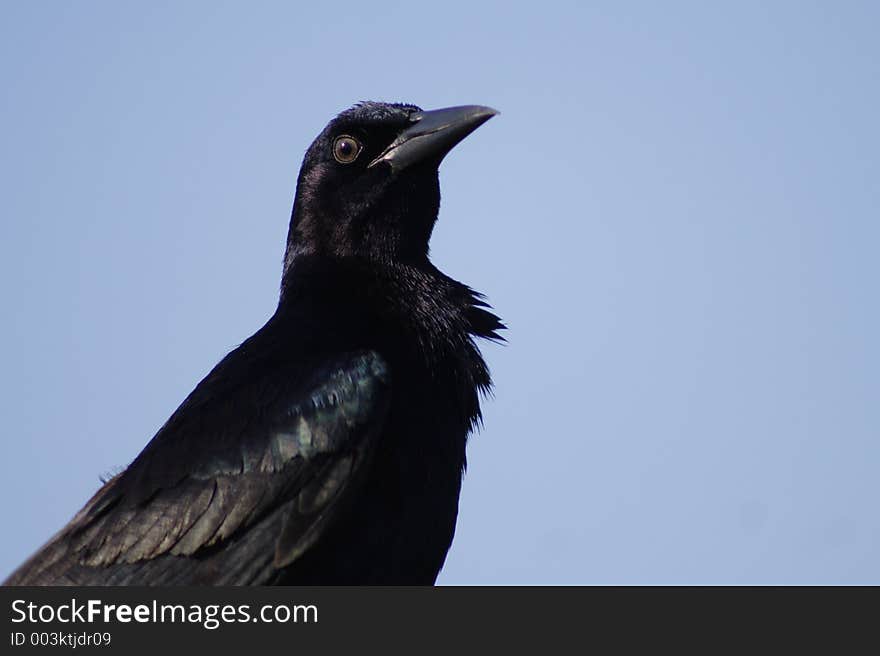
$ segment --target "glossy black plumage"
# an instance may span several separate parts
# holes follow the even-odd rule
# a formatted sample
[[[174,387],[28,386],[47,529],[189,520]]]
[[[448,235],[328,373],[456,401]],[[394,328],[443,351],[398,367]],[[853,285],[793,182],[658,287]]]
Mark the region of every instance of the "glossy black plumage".
[[[278,308],[266,325],[223,359],[195,389],[127,469],[104,485],[74,519],[5,582],[18,585],[41,584],[431,584],[440,570],[454,532],[467,435],[480,418],[479,395],[490,387],[490,376],[473,338],[498,339],[502,326],[477,293],[439,272],[428,260],[428,242],[439,208],[437,169],[446,151],[495,112],[477,106],[430,113],[411,105],[361,103],[332,121],[307,151],[298,180]],[[341,134],[361,148],[354,162],[342,162],[333,153]],[[349,142],[337,154],[351,155]]]

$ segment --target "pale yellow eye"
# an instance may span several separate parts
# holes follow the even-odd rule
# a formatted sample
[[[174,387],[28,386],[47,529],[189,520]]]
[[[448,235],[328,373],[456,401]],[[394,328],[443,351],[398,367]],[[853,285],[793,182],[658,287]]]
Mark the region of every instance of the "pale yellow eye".
[[[353,137],[346,135],[342,135],[335,139],[333,145],[333,156],[339,163],[346,164],[354,162],[360,153],[362,148],[361,144]]]

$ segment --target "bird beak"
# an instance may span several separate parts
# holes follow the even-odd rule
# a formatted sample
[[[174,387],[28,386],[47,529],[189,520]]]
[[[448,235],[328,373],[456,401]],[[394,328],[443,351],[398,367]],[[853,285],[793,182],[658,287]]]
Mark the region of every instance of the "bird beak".
[[[411,126],[406,128],[384,151],[369,164],[368,168],[385,161],[390,165],[393,172],[398,172],[418,162],[431,159],[439,161],[456,145],[477,128],[499,112],[489,107],[472,105],[417,112],[410,115]]]

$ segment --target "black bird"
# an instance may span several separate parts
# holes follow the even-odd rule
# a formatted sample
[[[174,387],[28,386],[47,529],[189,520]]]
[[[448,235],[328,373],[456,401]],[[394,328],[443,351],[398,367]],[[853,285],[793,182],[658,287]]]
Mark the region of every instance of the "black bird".
[[[425,112],[415,105],[364,102],[338,115],[307,150],[299,175],[287,242],[278,308],[262,328],[223,359],[192,392],[125,471],[109,480],[68,524],[4,582],[8,585],[84,584],[99,585],[433,584],[442,566],[455,530],[467,435],[480,420],[479,396],[491,388],[489,373],[474,338],[498,339],[503,326],[478,293],[438,271],[428,259],[428,243],[439,209],[438,165],[450,149],[497,112],[474,105]]]

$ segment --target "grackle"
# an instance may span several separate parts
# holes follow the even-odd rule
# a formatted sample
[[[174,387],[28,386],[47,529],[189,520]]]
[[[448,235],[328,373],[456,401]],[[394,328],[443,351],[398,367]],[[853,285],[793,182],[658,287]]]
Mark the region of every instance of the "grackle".
[[[467,436],[480,420],[480,395],[491,387],[490,375],[474,338],[498,339],[503,326],[478,293],[438,271],[428,259],[428,243],[439,209],[438,165],[451,148],[497,112],[487,107],[467,106],[425,111],[413,105],[364,102],[336,116],[309,147],[299,173],[284,261],[279,305],[267,324],[224,358],[196,387],[131,464],[105,484],[64,528],[8,578],[6,585],[221,585],[434,584],[454,536]]]

